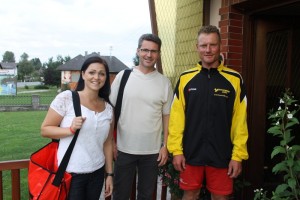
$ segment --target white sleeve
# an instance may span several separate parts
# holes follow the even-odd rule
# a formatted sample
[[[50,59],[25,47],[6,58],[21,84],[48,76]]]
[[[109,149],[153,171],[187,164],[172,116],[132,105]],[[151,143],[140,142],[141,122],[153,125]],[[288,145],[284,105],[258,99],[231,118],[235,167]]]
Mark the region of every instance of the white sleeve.
[[[166,94],[165,98],[165,101],[163,107],[163,114],[166,115],[170,114],[170,111],[173,98],[173,91],[171,83],[169,80],[170,79],[167,79],[166,89],[165,96]]]
[[[65,116],[68,110],[69,106],[73,106],[72,95],[71,91],[67,90],[68,91],[64,91],[58,94],[52,102],[51,101],[50,107],[58,113],[59,115],[64,116]]]

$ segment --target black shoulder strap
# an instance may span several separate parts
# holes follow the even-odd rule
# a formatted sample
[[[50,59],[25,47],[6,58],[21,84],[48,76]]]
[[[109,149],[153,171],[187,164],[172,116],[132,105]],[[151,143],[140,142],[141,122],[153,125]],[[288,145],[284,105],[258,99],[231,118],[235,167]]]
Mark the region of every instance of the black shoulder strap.
[[[116,129],[117,125],[121,112],[121,110],[123,95],[125,86],[130,74],[132,70],[131,69],[127,69],[123,71],[125,72],[124,73],[122,77],[119,89],[116,103],[115,108],[115,127]]]
[[[52,183],[54,186],[58,187],[60,184],[64,176],[64,172],[65,172],[69,161],[78,136],[80,129],[77,129],[75,134],[64,156],[57,171],[56,175]],[[77,91],[72,91],[72,95],[74,108],[75,114],[77,116],[81,116],[81,112],[80,101],[79,95]]]

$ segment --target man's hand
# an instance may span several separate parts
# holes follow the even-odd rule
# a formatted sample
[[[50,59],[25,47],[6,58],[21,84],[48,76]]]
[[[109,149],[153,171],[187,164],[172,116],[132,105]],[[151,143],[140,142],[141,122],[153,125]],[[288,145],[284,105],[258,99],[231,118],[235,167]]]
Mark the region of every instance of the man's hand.
[[[186,166],[185,161],[185,157],[182,155],[177,155],[173,156],[173,162],[172,162],[174,167],[176,170],[181,172],[185,170]]]
[[[159,155],[157,161],[159,162],[158,166],[163,166],[165,163],[166,165],[166,163],[168,159],[168,151],[166,147],[165,146],[161,147],[161,148],[159,152]]]
[[[232,160],[231,160],[229,164],[228,170],[228,174],[230,178],[237,178],[240,174],[242,171],[242,163],[238,161]]]

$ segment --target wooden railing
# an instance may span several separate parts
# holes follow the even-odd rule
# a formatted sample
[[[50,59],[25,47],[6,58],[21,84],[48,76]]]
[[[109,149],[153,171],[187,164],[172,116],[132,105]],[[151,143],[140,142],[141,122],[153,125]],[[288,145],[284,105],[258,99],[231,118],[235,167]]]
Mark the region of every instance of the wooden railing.
[[[20,170],[23,169],[28,168],[29,160],[27,159],[25,160],[20,160],[8,161],[0,162],[0,200],[3,200],[3,187],[2,172],[5,171],[10,170],[11,172],[11,182],[12,188],[11,192],[12,200],[20,200],[21,198],[20,178]]]
[[[12,188],[11,192],[12,200],[20,200],[21,198],[20,176],[20,170],[23,169],[28,169],[29,162],[28,158],[24,160],[20,160],[6,161],[0,162],[0,200],[3,200],[3,183],[2,172],[5,171],[11,171],[11,182]],[[167,188],[166,186],[162,186],[161,191],[160,200],[166,200],[167,194]],[[130,200],[135,200],[136,192],[136,182],[134,181],[131,195]],[[157,184],[153,196],[153,200],[157,200]],[[106,198],[106,200],[110,200],[110,198]]]

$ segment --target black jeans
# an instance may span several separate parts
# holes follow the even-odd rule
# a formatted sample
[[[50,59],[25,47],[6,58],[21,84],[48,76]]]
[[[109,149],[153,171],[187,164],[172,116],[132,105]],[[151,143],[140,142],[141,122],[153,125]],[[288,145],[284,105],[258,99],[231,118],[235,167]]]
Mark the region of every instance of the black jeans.
[[[158,154],[142,155],[133,155],[118,151],[117,159],[115,162],[114,171],[115,175],[114,179],[114,183],[113,200],[128,200],[130,196],[131,192],[132,182],[133,184],[134,175],[137,169],[137,179],[138,177],[137,186],[138,193],[137,196],[137,200],[152,200],[152,197],[155,186],[157,184],[158,166],[157,157],[158,159]]]
[[[103,185],[104,179],[104,167],[102,167],[94,172],[86,174],[82,174],[72,173],[72,179],[69,193],[68,198],[70,200],[99,200],[101,193]]]

